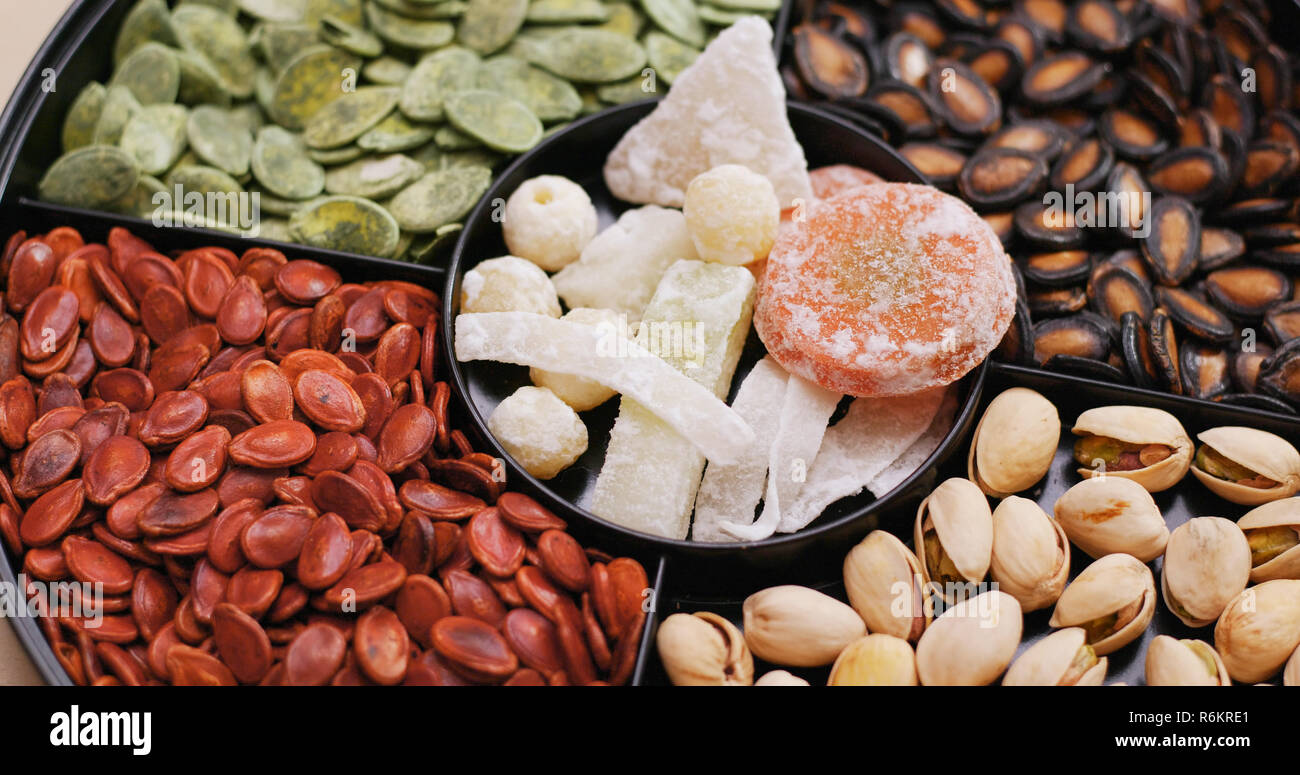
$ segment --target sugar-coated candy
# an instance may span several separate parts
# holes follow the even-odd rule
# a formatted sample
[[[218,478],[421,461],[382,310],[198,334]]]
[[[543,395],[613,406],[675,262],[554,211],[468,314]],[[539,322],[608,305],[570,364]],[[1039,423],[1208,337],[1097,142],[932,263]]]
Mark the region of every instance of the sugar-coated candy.
[[[769,178],[782,205],[788,207],[797,199],[812,199],[806,157],[790,126],[786,109],[786,93],[777,67],[770,24],[757,17],[744,17],[720,33],[691,65],[674,79],[671,90],[654,111],[625,134],[606,161],[603,175],[611,192],[624,201],[682,207],[687,187],[696,176],[722,164],[741,164]]]
[[[816,199],[827,199],[858,186],[884,182],[878,175],[867,170],[850,165],[840,164],[814,169],[809,173],[813,194]]]
[[[771,183],[768,179],[743,166],[731,164],[717,167],[696,177],[688,187],[683,211],[692,240],[700,257],[704,260],[733,265],[744,265],[766,258],[775,240],[780,219],[780,206]]]
[[[506,201],[502,226],[507,247],[513,255],[530,260],[548,272],[554,272],[575,261],[595,236],[597,228],[597,213],[587,193],[582,187],[562,176],[544,175],[524,181]]]
[[[593,380],[566,373],[531,368],[530,377],[536,385],[547,388],[576,411],[587,411],[606,402],[615,395],[615,391]],[[585,308],[575,308],[566,313],[561,319],[595,327],[607,337],[619,336],[623,334],[621,323],[626,320],[612,310]]]
[[[637,340],[659,353],[669,367],[683,374],[687,382],[719,402],[727,395],[750,325],[755,290],[752,276],[745,268],[695,261],[680,261],[668,269],[645,312]],[[587,507],[598,516],[638,531],[676,539],[685,539],[706,460],[691,442],[701,429],[673,426],[651,412],[637,397],[625,394],[607,446],[605,459]],[[710,456],[711,462],[736,462],[754,445],[756,434],[746,425],[744,438],[738,437],[728,460]],[[685,405],[698,401],[683,391],[669,400]],[[743,423],[733,409],[726,410]]]
[[[928,429],[902,454],[868,483],[867,488],[876,498],[882,497],[899,485],[920,468],[938,448],[953,426],[958,403],[958,390],[950,386],[946,391],[943,401]]]
[[[462,280],[460,312],[531,312],[557,318],[562,314],[555,288],[550,279],[536,264],[515,256],[504,256],[483,261],[465,274]]]
[[[550,479],[571,465],[586,451],[588,444],[587,429],[574,410],[545,388],[521,387],[497,406],[487,420],[489,429],[510,455],[528,472],[541,479]]]
[[[678,260],[698,258],[682,213],[677,210],[647,206],[625,212],[614,225],[601,232],[583,251],[580,259],[557,273],[553,279],[560,296],[569,308],[586,307],[610,309],[628,316],[630,322],[638,321],[668,267]]]
[[[770,354],[786,369],[830,390],[856,396],[903,395],[955,382],[981,362],[1000,342],[1014,315],[1016,291],[1011,262],[991,228],[961,200],[925,185],[882,183],[856,187],[808,206],[805,218],[783,226],[767,261],[754,323]]]

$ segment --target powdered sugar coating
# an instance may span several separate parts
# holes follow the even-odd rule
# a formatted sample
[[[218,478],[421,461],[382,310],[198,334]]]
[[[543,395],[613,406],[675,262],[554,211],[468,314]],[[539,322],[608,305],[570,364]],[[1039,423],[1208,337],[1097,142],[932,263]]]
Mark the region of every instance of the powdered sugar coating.
[[[598,223],[597,213],[587,193],[582,187],[562,176],[544,175],[530,179],[519,186],[507,201],[503,215],[502,229],[507,246],[512,254],[530,260],[548,272],[558,271],[578,258],[582,251],[595,237]]]
[[[741,164],[769,178],[783,206],[812,196],[804,151],[795,138],[786,114],[786,93],[777,68],[770,24],[757,17],[745,17],[719,34],[694,63],[675,78],[671,90],[650,115],[633,127],[621,140],[607,159],[603,175],[611,192],[623,201],[681,207],[691,179],[721,164]]]
[[[851,165],[839,164],[819,168],[811,171],[809,175],[814,197],[819,200],[828,199],[855,187],[884,182],[882,178],[870,171]]]
[[[856,396],[892,396],[912,393],[957,381],[983,360],[999,343],[1013,316],[1016,296],[1010,260],[992,229],[963,202],[926,185],[883,183],[858,187],[808,207],[806,219],[781,230],[766,267],[754,324],[769,352],[785,368],[828,389]]]
[[[487,312],[530,312],[558,318],[562,314],[556,290],[550,278],[534,263],[515,256],[504,256],[483,261],[466,273],[462,279],[460,311],[468,313]]]
[[[522,387],[501,402],[494,410],[488,420],[489,429],[510,455],[530,473],[542,479],[550,479],[572,464],[586,451],[588,444],[587,429],[574,410],[564,403],[546,388]]]
[[[699,255],[706,261],[735,265],[746,265],[766,258],[774,243],[780,218],[780,207],[771,183],[764,177],[740,165],[722,165],[698,176],[689,185],[683,210],[692,240]]]

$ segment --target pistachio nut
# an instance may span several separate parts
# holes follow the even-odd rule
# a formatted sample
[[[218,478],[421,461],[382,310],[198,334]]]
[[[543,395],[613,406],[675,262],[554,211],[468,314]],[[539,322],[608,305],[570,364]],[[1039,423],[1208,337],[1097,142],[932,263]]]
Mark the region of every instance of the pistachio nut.
[[[1249,578],[1253,583],[1276,579],[1300,579],[1300,497],[1291,497],[1264,504],[1249,511],[1237,521],[1237,526],[1243,531],[1250,550],[1252,567]]]
[[[1287,663],[1284,671],[1283,682],[1285,686],[1300,686],[1300,647],[1299,645]]]
[[[968,456],[968,477],[990,496],[999,497],[1028,490],[1047,473],[1056,452],[1060,437],[1061,425],[1056,407],[1038,392],[1027,388],[1016,387],[1006,390],[989,403],[974,433]]]
[[[1108,667],[1108,658],[1097,656],[1093,647],[1086,643],[1086,633],[1080,628],[1072,627],[1053,632],[1040,640],[1023,652],[1010,666],[1002,683],[1007,686],[1099,686],[1103,684]]]
[[[1082,571],[1066,588],[1057,603],[1049,622],[1052,628],[1080,627],[1085,631],[1086,641],[1099,656],[1108,655],[1142,635],[1154,615],[1156,599],[1154,579],[1149,568],[1137,558],[1127,554],[1109,554],[1095,561]]]
[[[784,585],[766,589],[749,596],[742,605],[744,638],[755,656],[778,665],[801,667],[812,667],[830,664],[848,644],[864,636],[866,628],[862,618],[848,605],[825,594],[804,586]]]
[[[1242,592],[1222,613],[1215,628],[1215,647],[1234,680],[1250,683],[1260,682],[1274,675],[1290,657],[1300,643],[1300,580],[1279,579],[1263,582]]]
[[[933,618],[924,594],[925,583],[918,558],[897,537],[883,530],[876,530],[869,534],[847,554],[843,567],[844,581],[850,604],[866,623],[869,632],[889,634],[915,643]]]
[[[1300,490],[1300,452],[1286,440],[1274,434],[1259,429],[1237,426],[1223,426],[1206,430],[1196,436],[1202,443],[1192,462],[1191,472],[1213,492],[1231,502],[1243,505],[1254,506],[1292,496]]]
[[[756,686],[810,686],[809,682],[784,670],[772,670],[760,677],[754,684]]]
[[[1078,472],[1086,478],[1103,471],[1105,475],[1131,479],[1153,493],[1165,490],[1176,484],[1187,474],[1191,461],[1193,444],[1179,421],[1170,413],[1154,408],[1135,406],[1105,406],[1087,410],[1078,417],[1072,431],[1078,436],[1073,449],[1074,458],[1080,465]]]
[[[834,662],[828,682],[829,686],[917,686],[916,658],[911,645],[905,640],[888,634],[873,633],[848,645]]]
[[[1161,582],[1165,604],[1177,617],[1190,627],[1203,627],[1214,622],[1226,606],[1246,588],[1250,574],[1250,550],[1243,532],[1231,521],[1217,517],[1199,517],[1188,520],[1171,533],[1165,552]]]
[[[956,589],[966,584],[975,584],[985,579],[991,562],[992,542],[992,515],[985,494],[969,479],[951,478],[941,483],[918,507],[914,530],[914,540],[924,578],[945,602],[952,603]]]
[[[1151,686],[1230,686],[1232,682],[1220,656],[1209,644],[1203,641],[1190,639],[1178,640],[1167,635],[1157,635],[1148,646],[1145,664],[1146,685]]]
[[[1016,599],[1001,591],[991,590],[974,597],[964,599],[943,612],[924,633],[917,645],[916,656],[918,676],[923,685],[987,685],[993,683],[1012,661],[1022,633],[1023,621],[1021,609]]]
[[[1066,491],[1057,501],[1054,508],[1055,515],[1071,542],[1093,558],[1115,553],[1131,554],[1143,562],[1149,562],[1164,552],[1169,536],[1169,530],[1159,509],[1148,491],[1132,480],[1110,476],[1099,476],[1083,480]]]
[[[698,612],[694,614],[677,613],[666,618],[659,626],[656,641],[658,652],[671,682],[676,686],[697,685],[752,685],[754,672],[753,659],[742,634],[729,620],[710,612]]]
[[[1055,604],[1068,580],[1070,564],[1070,547],[1064,531],[1057,521],[1049,517],[1034,501],[1017,496],[1010,496],[1003,500],[993,512],[993,541],[991,565],[992,576],[1002,590],[1016,598],[1026,613]]]

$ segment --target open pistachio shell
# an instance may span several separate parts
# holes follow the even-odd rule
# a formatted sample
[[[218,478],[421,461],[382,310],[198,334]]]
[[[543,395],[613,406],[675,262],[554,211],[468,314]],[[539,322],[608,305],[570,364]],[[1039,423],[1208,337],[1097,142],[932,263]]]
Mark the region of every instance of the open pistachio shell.
[[[1081,627],[1087,634],[1087,639],[1098,655],[1108,655],[1142,635],[1154,615],[1156,599],[1154,579],[1149,568],[1138,559],[1128,554],[1111,554],[1098,559],[1082,571],[1064,590],[1049,621],[1052,628]]]
[[[1284,671],[1283,682],[1285,686],[1300,686],[1300,648],[1299,646],[1288,661]]]
[[[1250,550],[1242,531],[1231,521],[1217,517],[1198,517],[1187,521],[1170,534],[1164,557],[1161,585],[1166,606],[1189,627],[1202,627],[1214,622],[1226,606],[1246,588],[1250,573]]]
[[[1005,686],[1101,686],[1104,682],[1108,666],[1107,657],[1098,657],[1092,647],[1087,644],[1085,631],[1080,628],[1067,628],[1052,633],[1040,640],[1022,653],[1012,664],[1002,682]]]
[[[1275,579],[1300,579],[1300,497],[1291,497],[1264,504],[1247,512],[1236,524],[1244,533],[1252,555],[1252,567],[1249,580],[1256,583]]]
[[[1056,451],[1060,435],[1060,420],[1055,406],[1039,393],[1027,388],[1010,388],[990,401],[975,431],[968,457],[968,477],[986,493],[995,497],[1002,497],[1029,489],[1047,473]]]
[[[1109,406],[1090,409],[1080,415],[1073,428],[1073,433],[1080,436],[1096,436],[1136,445],[1168,447],[1171,453],[1157,462],[1132,470],[1117,470],[1112,466],[1106,466],[1105,475],[1134,480],[1152,493],[1162,491],[1173,486],[1185,476],[1191,463],[1193,445],[1178,419],[1167,412],[1154,408],[1134,406]],[[1080,476],[1091,477],[1099,471],[1088,462],[1078,469]]]
[[[925,604],[924,579],[918,558],[897,537],[883,530],[875,530],[847,554],[843,565],[844,581],[850,604],[866,623],[869,632],[889,634],[915,643],[931,621],[931,608]]]
[[[873,633],[848,645],[833,664],[828,682],[829,686],[914,686],[918,683],[915,654],[911,646],[906,640],[882,633]]]
[[[918,642],[916,653],[918,675],[923,685],[987,685],[993,683],[1012,661],[1022,633],[1023,619],[1019,604],[1011,595],[994,590],[961,601],[937,617]]]
[[[1231,686],[1231,679],[1221,657],[1209,644],[1199,640],[1178,640],[1167,635],[1157,635],[1148,646],[1145,665],[1146,685],[1151,686]]]
[[[674,685],[749,685],[753,683],[753,660],[743,635],[729,620],[710,612],[699,612],[692,615],[680,613],[668,617],[658,628],[656,646],[666,671]]]
[[[1300,454],[1293,445],[1277,435],[1254,428],[1235,426],[1224,426],[1208,429],[1196,437],[1208,447],[1234,463],[1277,482],[1276,486],[1264,488],[1253,487],[1226,480],[1206,472],[1194,460],[1191,467],[1192,473],[1213,492],[1233,503],[1254,506],[1294,495],[1300,490]]]
[[[1234,680],[1250,683],[1262,682],[1274,675],[1290,657],[1300,643],[1300,580],[1269,580],[1244,591],[1224,610],[1215,627],[1215,647]]]
[[[1073,486],[1057,500],[1054,509],[1056,517],[1072,542],[1092,558],[1119,552],[1133,555],[1143,562],[1149,562],[1163,553],[1169,536],[1168,528],[1160,511],[1149,493],[1140,485],[1128,479],[1108,476],[1087,479]]]
[[[946,602],[953,598],[948,584],[977,583],[984,579],[991,563],[992,541],[992,515],[985,494],[968,479],[952,478],[940,484],[919,506],[914,528],[914,540],[925,581],[938,591]],[[927,545],[927,536],[932,530],[934,534]]]
[[[1055,604],[1067,582],[1070,568],[1070,549],[1066,534],[1058,522],[1050,518],[1034,501],[1017,496],[1010,496],[1003,500],[993,512],[993,540],[991,566],[992,576],[1002,590],[1016,598],[1026,613]]]

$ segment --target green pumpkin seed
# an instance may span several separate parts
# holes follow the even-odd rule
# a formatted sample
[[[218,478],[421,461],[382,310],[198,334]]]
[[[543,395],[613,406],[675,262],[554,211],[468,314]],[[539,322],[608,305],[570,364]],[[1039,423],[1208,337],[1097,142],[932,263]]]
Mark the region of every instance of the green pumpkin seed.
[[[282,198],[263,190],[259,190],[252,192],[257,194],[260,208],[262,212],[275,216],[289,217],[303,207],[309,204],[309,200],[292,200]]]
[[[464,227],[462,223],[451,223],[440,227],[431,234],[417,236],[412,242],[406,254],[407,260],[420,264],[429,265],[445,265],[450,256],[452,250]]]
[[[121,62],[138,47],[147,42],[152,41],[171,46],[179,46],[179,42],[172,24],[170,12],[164,0],[139,0],[126,15],[118,32],[113,49],[113,61],[115,65]]]
[[[442,0],[438,2],[430,3],[417,0],[374,0],[378,5],[396,13],[414,19],[433,20],[444,19],[455,19],[462,16],[467,4],[459,0]]]
[[[518,33],[526,18],[529,4],[528,0],[469,0],[458,30],[458,42],[486,56],[504,48]]]
[[[109,86],[106,91],[106,96],[92,138],[92,143],[100,145],[116,145],[120,140],[123,131],[128,121],[143,108],[131,91],[124,86]]]
[[[389,204],[390,212],[403,230],[415,233],[429,233],[449,223],[460,221],[466,216],[491,185],[492,171],[484,167],[460,167],[428,173],[396,195]]]
[[[598,93],[597,88],[585,88],[579,91],[583,101],[582,115],[587,116],[604,110],[606,106],[601,100]]]
[[[271,22],[292,22],[301,21],[305,11],[305,0],[239,0],[238,5],[240,10],[252,17]]]
[[[237,180],[221,170],[206,165],[177,164],[167,175],[164,181],[169,190],[175,190],[178,186],[185,193],[196,192],[205,197],[210,194],[218,194],[222,195],[243,193],[244,189]]]
[[[305,51],[321,43],[321,37],[317,27],[301,23],[263,23],[255,27],[250,35],[250,44],[260,55],[273,72],[279,73]]]
[[[675,38],[658,32],[650,32],[645,36],[644,43],[650,67],[654,69],[658,78],[670,86],[677,76],[697,59],[701,52],[697,49],[684,44]]]
[[[440,170],[480,167],[491,169],[501,162],[504,157],[489,149],[481,146],[473,149],[449,152],[442,152],[438,168]]]
[[[404,114],[417,121],[442,121],[444,116],[443,102],[449,94],[475,87],[481,58],[474,52],[462,47],[450,47],[422,58],[403,85],[399,106]]]
[[[645,19],[639,11],[629,3],[624,2],[606,3],[609,14],[608,20],[596,28],[623,35],[634,40],[638,38]]]
[[[637,77],[616,83],[600,85],[596,90],[596,94],[601,102],[616,105],[647,99],[657,96],[657,80],[638,76]]]
[[[324,188],[325,173],[321,166],[307,156],[301,140],[290,132],[275,126],[266,126],[260,130],[253,148],[251,166],[254,176],[263,187],[275,195],[292,200],[302,200],[318,195]]]
[[[366,151],[381,153],[392,153],[409,150],[419,147],[433,139],[435,134],[435,127],[425,124],[414,124],[399,112],[394,112],[356,140],[357,146]]]
[[[415,50],[429,50],[439,48],[449,43],[455,36],[455,26],[446,21],[410,19],[400,16],[371,2],[365,5],[366,18],[370,29],[385,41],[394,45]]]
[[[234,17],[239,13],[238,0],[179,0],[176,6],[193,5],[199,5],[218,10],[227,16]]]
[[[363,68],[362,75],[370,83],[380,85],[402,86],[413,70],[411,66],[395,58],[388,56],[382,56],[366,63]]]
[[[328,43],[362,57],[371,58],[380,56],[384,50],[383,42],[375,35],[360,27],[351,25],[335,17],[325,17],[320,23],[320,36]]]
[[[254,98],[260,110],[269,114],[275,99],[276,80],[269,69],[260,66],[254,78]]]
[[[229,111],[211,106],[198,106],[190,113],[187,124],[187,135],[190,146],[203,162],[222,170],[235,177],[248,173],[253,145],[253,137],[244,124],[233,116]]]
[[[641,0],[641,7],[649,17],[660,29],[690,45],[698,48],[703,47],[706,37],[706,30],[699,16],[694,0]]]
[[[446,151],[457,151],[477,148],[483,145],[480,141],[450,126],[443,126],[436,130],[434,140],[439,149]]]
[[[723,9],[735,11],[744,11],[764,13],[776,12],[780,9],[782,0],[709,0],[715,5]]]
[[[570,83],[532,66],[522,60],[508,56],[497,56],[485,63],[478,77],[478,87],[498,92],[522,102],[542,121],[546,123],[574,118],[580,113],[582,104],[580,95]]]
[[[141,171],[134,157],[117,147],[105,145],[91,145],[74,150],[58,158],[50,167],[38,185],[39,198],[48,202],[70,206],[94,209],[106,207],[125,195],[137,184]]]
[[[289,243],[293,242],[288,220],[280,217],[262,217],[259,222],[259,238],[265,240],[284,243]]]
[[[361,60],[351,54],[329,46],[319,46],[304,52],[288,65],[275,81],[274,93],[267,111],[273,121],[290,130],[301,130],[320,108],[344,94],[346,70],[358,71]]]
[[[177,7],[172,13],[172,21],[182,47],[205,57],[212,65],[224,87],[236,98],[248,98],[252,93],[252,83],[256,66],[247,37],[239,23],[229,15],[206,5],[185,4]]]
[[[74,100],[65,118],[61,135],[62,148],[64,153],[93,143],[95,130],[107,96],[107,91],[104,85],[93,80],[82,89]]]
[[[399,232],[399,237],[397,245],[390,257],[400,259],[406,255],[411,245],[415,235],[405,232]]]
[[[250,134],[255,136],[257,132],[267,121],[260,107],[253,103],[244,103],[229,110],[232,118],[243,126]]]
[[[317,149],[307,148],[306,152],[309,158],[321,165],[330,166],[348,163],[360,158],[365,155],[366,151],[354,144],[333,149]]]
[[[364,17],[362,0],[307,0],[303,16],[303,22],[314,27],[318,25],[326,17],[333,17],[354,26],[362,26],[364,22]]]
[[[155,196],[166,191],[164,184],[155,177],[148,175],[141,175],[134,187],[123,196],[107,206],[108,210],[124,215],[145,218],[150,218],[158,208],[157,202],[166,200]]]
[[[376,200],[387,198],[399,192],[425,174],[426,170],[423,164],[401,153],[383,157],[366,157],[341,167],[330,170],[325,176],[325,190],[331,194],[356,196]]]
[[[702,22],[713,26],[724,27],[729,26],[744,17],[752,14],[747,12],[724,9],[706,3],[698,5],[698,13]]]
[[[521,102],[496,92],[478,89],[454,94],[446,101],[445,108],[449,122],[458,130],[477,139],[490,148],[507,153],[521,153],[531,148],[540,140],[543,128],[539,119]]]
[[[230,106],[232,100],[232,96],[213,66],[202,56],[186,50],[177,50],[174,54],[179,67],[180,79],[178,101],[187,105],[213,104],[222,107]]]
[[[396,107],[401,92],[397,87],[365,86],[343,95],[324,106],[313,115],[304,130],[303,139],[310,148],[335,148],[352,142],[381,121]]]
[[[131,90],[141,104],[167,104],[175,102],[179,92],[180,80],[179,64],[171,49],[158,43],[148,42],[140,46],[120,64],[109,82],[109,86],[120,85]]]
[[[583,83],[607,83],[623,80],[639,73],[647,62],[644,49],[636,42],[616,33],[588,28],[572,28],[547,39],[536,47],[534,63],[560,77]]]
[[[289,220],[290,234],[295,241],[315,247],[380,257],[390,257],[396,249],[400,237],[398,225],[393,216],[377,204],[367,199],[343,196],[332,196],[322,198],[296,212]]]
[[[185,107],[177,105],[151,105],[144,107],[128,122],[123,131],[119,146],[137,160],[142,172],[151,175],[161,175],[173,166],[186,149],[188,112]]]
[[[438,148],[436,142],[431,142],[413,151],[408,154],[411,158],[424,166],[426,171],[432,172],[443,169],[446,161],[447,153]]]
[[[528,9],[526,18],[529,23],[551,24],[560,23],[603,23],[609,20],[609,10],[598,0],[533,0]]]

